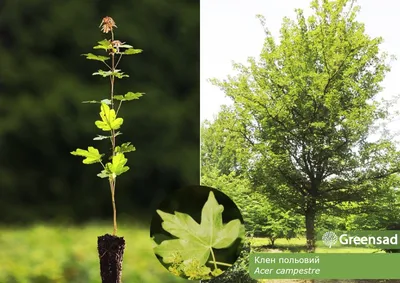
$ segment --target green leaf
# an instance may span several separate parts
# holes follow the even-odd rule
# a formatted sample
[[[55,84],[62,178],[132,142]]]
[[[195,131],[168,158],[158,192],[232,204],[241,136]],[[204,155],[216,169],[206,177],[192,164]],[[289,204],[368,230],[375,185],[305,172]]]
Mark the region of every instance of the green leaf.
[[[131,48],[129,49],[128,49],[123,52],[122,53],[122,54],[127,55],[132,55],[141,53],[144,51],[141,49],[135,49]]]
[[[140,92],[135,93],[131,92],[129,92],[124,95],[117,95],[113,97],[116,100],[124,101],[128,101],[138,99],[143,96],[144,93],[138,93]]]
[[[113,71],[109,71],[99,70],[91,75],[99,75],[103,77],[115,76],[117,78],[121,78],[128,77],[130,76],[122,72],[121,71],[120,69],[116,69]]]
[[[116,146],[115,151],[116,152],[125,153],[134,151],[137,149],[129,142],[121,144],[121,146]]]
[[[86,54],[82,54],[82,56],[86,56],[86,59],[93,60],[102,61],[100,62],[105,62],[105,61],[110,59],[109,57],[96,55],[92,53],[88,53]]]
[[[95,104],[95,103],[99,104],[104,103],[108,105],[111,105],[111,100],[109,99],[104,99],[100,101],[93,100],[89,101],[84,101],[81,103],[88,103]]]
[[[118,46],[121,48],[129,48],[129,49],[133,48],[133,46],[126,44],[122,44]]]
[[[221,249],[229,247],[236,239],[240,237],[241,228],[241,224],[240,220],[236,219],[231,221],[222,227],[219,231],[215,233],[215,237],[213,243],[214,243],[213,247],[217,249]]]
[[[114,156],[112,158],[112,162],[108,162],[105,166],[105,169],[100,172],[100,173],[96,175],[101,178],[114,178],[129,170],[129,167],[124,165],[127,163],[127,159],[125,158],[124,154],[119,152]]]
[[[129,167],[124,165],[127,163],[127,159],[125,158],[124,154],[119,152],[114,157],[113,155],[112,161],[111,163],[107,163],[106,168],[107,166],[107,170],[116,176],[117,176],[129,170]]]
[[[115,68],[114,72],[111,72],[111,76],[112,75],[118,78],[128,77],[130,76],[124,73],[120,71],[122,70],[116,69]]]
[[[97,135],[94,139],[93,137],[93,140],[102,140],[111,138],[112,136]],[[114,138],[115,137],[122,134],[121,132],[117,132],[114,134]]]
[[[92,139],[95,140],[101,140],[108,139],[111,137],[109,136],[98,135],[94,138]]]
[[[103,121],[96,121],[95,124],[98,128],[104,131],[107,131],[119,129],[120,127],[123,123],[123,119],[121,118],[116,118],[116,114],[114,109],[110,109],[110,108],[107,104],[103,103],[101,105],[101,109],[100,116],[102,120]]]
[[[177,252],[181,254],[184,260],[191,259],[196,259],[203,265],[208,261],[211,248],[220,249],[229,247],[236,239],[240,237],[242,224],[239,219],[233,220],[226,224],[223,223],[222,218],[223,206],[218,204],[212,191],[210,192],[207,201],[203,207],[202,211],[201,224],[199,224],[188,214],[177,212],[170,214],[157,209],[157,212],[163,220],[162,224],[162,228],[178,239],[164,241],[154,249],[155,253],[162,257],[169,257],[171,252]]]
[[[101,49],[106,50],[106,51],[111,49],[113,48],[111,42],[109,40],[105,39],[103,40],[97,43],[99,44],[95,46],[94,45],[93,49]]]
[[[79,148],[75,151],[71,152],[72,155],[81,156],[86,158],[83,161],[84,164],[91,164],[100,162],[103,155],[99,153],[98,149],[89,146],[88,149],[88,150],[79,149]]]
[[[98,174],[97,175],[98,177],[103,178],[109,178],[111,174],[108,172],[106,171],[108,170],[103,170]]]
[[[172,214],[167,213],[157,209],[157,212],[163,220],[162,227],[164,230],[177,237],[183,239],[196,242],[199,238],[199,234],[201,234],[201,226],[189,215],[184,213],[176,212]]]
[[[98,70],[98,71],[92,74],[93,75],[99,75],[103,77],[107,77],[112,75],[114,73],[110,71]]]
[[[228,224],[224,225],[222,219],[222,213],[224,209],[223,205],[219,205],[213,193],[211,191],[208,200],[202,209],[201,228],[203,232],[208,230],[207,241],[213,242],[213,247],[219,249],[228,247],[239,237],[240,233],[241,223],[238,219],[230,221]]]

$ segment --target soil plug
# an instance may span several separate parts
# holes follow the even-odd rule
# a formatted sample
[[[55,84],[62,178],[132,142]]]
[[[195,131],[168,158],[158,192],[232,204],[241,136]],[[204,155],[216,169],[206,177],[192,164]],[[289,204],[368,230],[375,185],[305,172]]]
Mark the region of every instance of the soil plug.
[[[122,272],[122,267],[123,257],[125,245],[125,241],[123,237],[119,237],[108,234],[98,237],[98,249],[100,261],[100,272],[102,283],[110,283],[121,282]]]

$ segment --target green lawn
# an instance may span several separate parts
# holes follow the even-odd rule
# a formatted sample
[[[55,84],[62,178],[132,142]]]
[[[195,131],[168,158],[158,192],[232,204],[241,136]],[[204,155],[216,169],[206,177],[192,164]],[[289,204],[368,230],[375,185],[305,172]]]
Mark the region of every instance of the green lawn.
[[[111,232],[112,225],[92,224],[81,228],[75,227],[50,226],[38,225],[24,228],[6,227],[0,227],[0,283],[97,283],[101,281],[99,273],[99,262],[97,252],[97,236]],[[149,233],[147,227],[134,227],[121,224],[119,228],[119,235],[124,236],[126,243],[123,266],[123,282],[132,283],[144,283],[148,282],[155,283],[182,283],[187,281],[169,274],[159,262],[153,253]]]
[[[75,226],[62,226],[36,225],[24,228],[8,227],[0,227],[0,283],[100,283],[99,262],[97,252],[97,236],[111,232],[112,226],[108,222],[106,225],[98,224],[86,225],[80,228]],[[123,266],[123,282],[130,283],[183,283],[188,281],[174,276],[167,272],[153,254],[148,228],[119,223],[119,235],[124,236],[126,243]],[[305,238],[300,239],[293,239],[289,241],[282,239],[276,240],[276,251],[291,252],[295,251],[304,252]],[[373,252],[376,250],[355,248],[339,249],[318,248],[317,252]],[[271,251],[266,246],[270,244],[265,238],[253,238],[251,241],[254,248],[260,251]],[[283,280],[279,283],[292,282],[308,282],[301,280]],[[260,280],[260,282],[275,282],[275,280]]]
[[[269,240],[265,238],[252,238],[250,241],[252,246],[256,251],[265,252],[288,252],[286,253],[295,252],[306,252],[306,246],[305,248],[306,238],[296,238],[288,240],[284,239],[280,239],[276,240],[275,244],[275,248],[271,248]],[[317,243],[316,253],[383,253],[384,251],[377,249],[353,247],[337,248],[332,248],[326,247],[319,242]]]

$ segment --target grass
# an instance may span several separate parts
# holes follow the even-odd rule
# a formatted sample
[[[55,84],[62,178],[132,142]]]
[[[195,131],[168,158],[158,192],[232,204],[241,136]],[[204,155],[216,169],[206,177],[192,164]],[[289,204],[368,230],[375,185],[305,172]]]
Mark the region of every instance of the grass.
[[[110,225],[92,224],[81,227],[69,226],[71,227],[42,225],[37,224],[33,226],[20,228],[12,227],[0,227],[0,282],[5,283],[100,283],[99,262],[97,251],[97,236],[110,232]],[[123,265],[123,282],[136,283],[150,282],[155,283],[182,283],[187,281],[170,274],[159,262],[152,251],[152,246],[147,227],[141,227],[123,224],[119,225],[119,235],[124,236],[126,243]]]
[[[42,225],[38,224],[28,227],[0,227],[0,283],[100,283],[99,266],[99,261],[97,253],[97,236],[107,233],[111,233],[112,225],[108,224],[91,224],[80,227],[72,226]],[[134,226],[128,223],[119,223],[119,235],[124,236],[126,243],[123,265],[123,282],[132,283],[183,283],[188,281],[172,275],[166,271],[153,254],[151,241],[149,235],[148,227]],[[277,240],[274,250],[270,249],[268,240],[264,238],[252,238],[251,242],[253,247],[258,251],[305,252],[305,238],[287,240],[281,239]],[[316,252],[322,253],[327,252],[372,252],[375,250],[355,248],[338,249],[318,248]],[[311,282],[304,280],[262,280],[258,282],[278,283],[295,282],[300,283]],[[339,282],[334,280],[315,280],[314,283],[323,282]],[[349,280],[340,282],[361,282]]]
[[[275,241],[275,247],[272,248],[268,239],[266,238],[254,238],[250,239],[250,243],[255,250],[261,252],[286,252],[284,253],[302,252],[300,253],[306,252],[306,248],[305,244],[307,239],[303,238],[296,238],[288,240],[284,239],[279,239]],[[384,251],[378,249],[355,247],[351,247],[331,248],[324,246],[321,242],[317,242],[316,253],[383,253]]]

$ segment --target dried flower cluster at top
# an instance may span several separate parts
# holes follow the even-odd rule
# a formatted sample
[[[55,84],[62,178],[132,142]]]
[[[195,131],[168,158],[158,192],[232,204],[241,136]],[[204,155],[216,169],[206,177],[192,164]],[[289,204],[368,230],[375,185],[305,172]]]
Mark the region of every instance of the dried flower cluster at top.
[[[103,18],[101,23],[99,27],[101,27],[101,31],[104,33],[112,32],[112,31],[114,27],[118,28],[117,27],[114,21],[111,17],[107,16]]]

